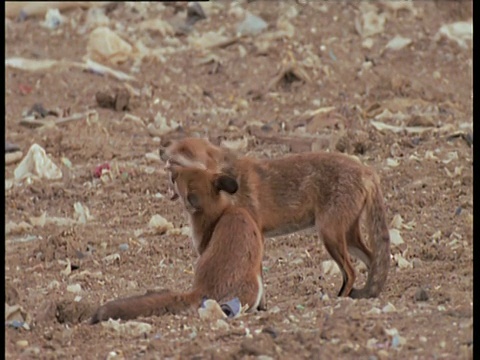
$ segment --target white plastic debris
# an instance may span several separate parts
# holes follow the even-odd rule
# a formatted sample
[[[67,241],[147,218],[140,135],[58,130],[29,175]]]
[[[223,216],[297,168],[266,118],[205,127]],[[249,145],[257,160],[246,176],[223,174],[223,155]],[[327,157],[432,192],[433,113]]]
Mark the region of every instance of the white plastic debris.
[[[173,224],[160,215],[156,214],[151,217],[148,226],[152,229],[157,233],[163,233],[174,228]]]
[[[75,202],[74,205],[75,216],[77,221],[82,224],[84,224],[89,220],[93,219],[93,217],[90,213],[88,208],[80,203],[81,202]]]
[[[33,144],[25,157],[17,167],[14,172],[14,176],[17,181],[28,177],[37,177],[51,180],[62,178],[62,172],[47,155],[44,149],[37,144]]]
[[[391,244],[397,246],[404,243],[404,241],[401,235],[400,236],[400,231],[397,229],[390,229],[389,232],[390,236],[390,240]]]
[[[467,48],[467,42],[473,39],[473,22],[465,22],[464,21],[442,25],[433,39],[438,42],[441,38],[445,37],[457,43],[461,48]]]
[[[47,11],[45,16],[45,20],[42,26],[51,29],[55,29],[61,25],[64,21],[64,17],[60,14],[59,9],[55,8],[52,8]]]
[[[324,275],[340,273],[340,268],[339,270],[338,266],[335,261],[331,260],[327,260],[322,262],[322,271]]]
[[[210,321],[227,318],[226,314],[223,311],[220,306],[215,300],[209,299],[204,302],[204,307],[200,307],[198,310],[199,315],[202,320],[210,320]]]
[[[90,34],[87,46],[87,56],[91,59],[103,63],[119,64],[125,62],[131,55],[133,50],[132,46],[113,31],[106,27],[99,27],[90,33]]]
[[[411,44],[412,40],[411,39],[402,37],[397,35],[388,42],[385,48],[391,50],[399,50]]]
[[[259,17],[247,12],[245,18],[237,27],[237,33],[241,35],[254,35],[258,34],[267,28],[268,24],[264,20]]]

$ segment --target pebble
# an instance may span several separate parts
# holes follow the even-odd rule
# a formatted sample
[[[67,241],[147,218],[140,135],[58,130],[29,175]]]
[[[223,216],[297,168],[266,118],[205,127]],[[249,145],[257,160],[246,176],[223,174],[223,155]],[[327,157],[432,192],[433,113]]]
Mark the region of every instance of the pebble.
[[[82,288],[81,290],[81,285],[79,284],[72,284],[67,286],[67,290],[68,292],[77,293],[81,292]]]
[[[123,251],[127,251],[129,249],[129,245],[126,243],[121,244],[119,246],[119,250]]]
[[[24,348],[28,346],[28,341],[26,340],[19,340],[16,342],[16,346],[20,348]]]
[[[414,297],[414,300],[417,302],[428,301],[429,297],[428,294],[425,289],[424,289],[420,287],[416,290]]]

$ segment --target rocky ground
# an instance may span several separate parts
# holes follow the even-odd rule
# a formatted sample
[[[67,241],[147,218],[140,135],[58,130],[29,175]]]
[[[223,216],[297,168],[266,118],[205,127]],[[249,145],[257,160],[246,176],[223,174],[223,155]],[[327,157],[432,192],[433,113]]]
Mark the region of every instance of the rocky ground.
[[[472,45],[471,38],[472,1],[378,2],[274,1],[216,1],[199,5],[148,3],[122,3],[38,13],[10,8],[12,16],[6,20],[6,140],[11,146],[5,170],[6,272],[6,359],[48,358],[103,359],[162,358],[335,359],[473,359],[473,191]],[[255,157],[273,157],[310,150],[339,151],[355,155],[378,171],[382,181],[392,240],[392,260],[388,283],[378,300],[355,300],[335,297],[342,279],[313,230],[267,240],[264,267],[268,310],[224,321],[205,321],[197,315],[169,316],[90,326],[86,321],[94,308],[108,300],[157,288],[189,289],[195,255],[187,235],[186,218],[180,203],[166,199],[167,179],[157,153],[161,143],[186,135],[205,137]],[[30,158],[29,149],[40,157],[37,168],[29,168],[22,158]],[[358,266],[359,282],[365,280],[365,270]]]

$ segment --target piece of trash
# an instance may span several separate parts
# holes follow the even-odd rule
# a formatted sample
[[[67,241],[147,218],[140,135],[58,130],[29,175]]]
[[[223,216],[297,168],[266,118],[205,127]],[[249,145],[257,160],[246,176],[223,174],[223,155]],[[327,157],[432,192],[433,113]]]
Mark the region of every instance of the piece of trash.
[[[268,24],[261,18],[248,12],[247,11],[245,18],[242,22],[238,24],[236,30],[239,35],[256,35],[268,28]]]
[[[235,140],[222,140],[220,145],[227,148],[234,150],[245,150],[248,146],[248,141],[247,137],[245,137]]]
[[[60,12],[58,8],[52,8],[47,11],[45,16],[45,20],[42,24],[42,26],[53,30],[60,26],[64,21],[64,17],[60,14]]]
[[[395,348],[396,348],[405,344],[406,344],[406,339],[399,335],[398,330],[395,328],[391,328],[393,329],[385,329],[385,333],[392,338],[392,347]]]
[[[48,10],[53,9],[64,10],[74,8],[86,8],[99,7],[104,6],[110,3],[109,1],[101,2],[86,1],[80,2],[71,1],[67,2],[16,2],[10,1],[5,3],[5,16],[9,18],[27,17],[34,16],[40,16],[46,13]]]
[[[382,310],[383,313],[388,313],[395,312],[397,311],[393,304],[389,303],[383,307]]]
[[[398,126],[386,124],[382,122],[373,120],[370,120],[371,125],[373,125],[376,129],[380,131],[387,130],[397,133],[404,131],[408,133],[422,133],[429,130],[433,129],[433,127],[413,126],[412,127],[406,126]]]
[[[112,265],[114,263],[119,263],[120,261],[120,255],[117,253],[115,253],[107,256],[103,259],[106,264],[108,265]]]
[[[166,21],[156,18],[157,19],[152,19],[146,20],[142,22],[138,25],[138,29],[141,31],[149,31],[153,33],[157,33],[164,37],[167,36],[171,36],[175,34],[175,32],[171,24],[170,24]]]
[[[111,63],[117,65],[123,63],[129,59],[132,54],[133,49],[131,45],[110,29],[107,27],[103,26],[97,28],[90,33],[87,46],[87,54],[88,58],[101,63]]]
[[[29,177],[36,177],[53,180],[62,178],[62,172],[52,161],[47,155],[44,149],[37,144],[33,144],[25,157],[17,167],[14,172],[14,176],[17,181]]]
[[[84,64],[80,64],[81,68],[92,72],[97,74],[104,75],[108,75],[120,80],[125,81],[134,80],[136,78],[121,71],[112,69],[106,66],[96,62],[88,58]]]
[[[228,318],[233,318],[237,316],[240,312],[242,308],[240,301],[237,297],[236,297],[226,303],[221,304],[220,306],[222,310]]]
[[[5,303],[5,323],[11,323],[16,322],[16,324],[27,330],[30,330],[29,323],[31,323],[31,316],[19,305],[15,305],[11,306]]]
[[[78,284],[72,284],[67,286],[66,290],[69,292],[76,293],[78,293],[82,291],[81,285],[77,283]]]
[[[105,163],[98,165],[94,170],[93,174],[94,178],[99,178],[106,172],[111,170],[110,164],[108,163]]]
[[[340,273],[340,268],[339,270],[338,266],[335,261],[331,260],[325,260],[327,261],[323,261],[321,265],[322,267],[322,271],[324,275],[335,274]]]
[[[401,36],[397,35],[389,41],[385,47],[385,49],[397,51],[411,44],[412,40],[408,38],[405,38]]]
[[[37,227],[35,226],[44,227],[46,223],[46,212],[44,212],[38,217],[30,217],[29,220],[32,226]]]
[[[227,318],[227,316],[222,309],[219,304],[215,300],[211,299],[204,299],[201,306],[198,310],[199,315],[202,320],[210,320],[210,321]]]
[[[413,268],[413,265],[400,254],[398,254],[398,253],[394,255],[394,259],[396,262],[398,267],[402,269],[405,268]]]
[[[452,151],[454,152],[450,152],[447,154],[447,158],[444,160],[441,161],[445,164],[449,164],[452,161],[457,160],[459,159],[457,151]]]
[[[455,42],[462,48],[467,48],[467,41],[473,40],[473,23],[471,22],[460,21],[458,22],[442,25],[434,37],[434,41],[438,41],[444,37],[445,37]]]
[[[70,169],[72,168],[72,164],[70,160],[68,158],[64,157],[62,157],[61,160],[64,165],[68,168]]]
[[[7,153],[5,155],[5,165],[8,165],[16,163],[20,161],[23,157],[23,153],[20,151],[15,151],[17,152],[13,152]]]
[[[383,32],[386,19],[386,13],[378,13],[378,10],[374,3],[366,2],[361,2],[359,6],[360,12],[361,10],[360,17],[355,18],[355,27],[358,33],[364,38],[366,38]]]
[[[154,118],[154,122],[147,125],[147,130],[151,136],[158,136],[160,137],[177,129],[181,125],[173,119],[167,120],[159,111]]]
[[[85,206],[83,205],[79,202],[75,202],[74,205],[75,217],[78,222],[82,224],[86,224],[87,220],[89,220],[93,219],[93,217],[90,213],[89,209]]]
[[[156,214],[151,217],[151,218],[148,224],[148,227],[154,231],[155,233],[160,234],[165,233],[165,232],[174,228],[173,224],[160,215]]]
[[[400,231],[397,229],[391,229],[389,230],[390,240],[391,244],[397,246],[404,243],[404,241],[400,234]]]
[[[150,333],[152,329],[152,325],[147,323],[136,321],[128,321],[123,323],[117,320],[108,319],[110,320],[101,323],[102,327],[113,330],[117,332],[122,335],[126,335],[132,337],[136,337],[143,336]]]
[[[206,19],[206,16],[204,12],[202,7],[199,2],[190,2],[187,7],[187,12],[186,25],[188,26],[192,26],[197,22],[201,20]]]

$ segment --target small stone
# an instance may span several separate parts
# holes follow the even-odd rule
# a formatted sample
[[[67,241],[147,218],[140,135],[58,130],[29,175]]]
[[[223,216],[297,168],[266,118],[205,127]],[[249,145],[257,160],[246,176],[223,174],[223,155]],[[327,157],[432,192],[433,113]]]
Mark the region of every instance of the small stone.
[[[411,263],[414,269],[416,268],[420,268],[422,267],[422,263],[421,259],[417,258],[413,258],[411,261]]]
[[[82,288],[81,290],[81,285],[77,283],[78,284],[72,284],[67,286],[67,290],[68,292],[77,293],[81,292]]]
[[[29,344],[27,340],[19,340],[16,342],[16,346],[19,348],[24,348],[28,346]]]
[[[129,247],[130,246],[126,243],[121,244],[119,246],[119,250],[124,251],[128,251]]]
[[[428,294],[425,289],[424,289],[420,287],[416,290],[414,297],[414,300],[417,302],[428,301],[429,297]]]
[[[385,313],[395,312],[396,310],[396,309],[393,304],[389,303],[387,305],[382,308],[382,312]]]

